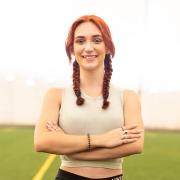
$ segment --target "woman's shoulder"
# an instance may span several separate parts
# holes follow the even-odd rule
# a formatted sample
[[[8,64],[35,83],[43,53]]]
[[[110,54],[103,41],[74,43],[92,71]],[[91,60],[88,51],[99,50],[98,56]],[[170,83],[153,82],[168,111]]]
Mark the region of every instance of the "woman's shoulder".
[[[59,96],[60,93],[61,95],[62,91],[63,88],[57,87],[52,87],[48,89],[47,88],[46,94],[48,94],[50,96]]]
[[[139,97],[138,93],[134,90],[132,89],[128,89],[115,84],[111,84],[112,89],[116,89],[116,92],[121,95],[121,97],[123,101],[123,102],[132,101],[130,102],[134,101],[137,101]]]
[[[129,89],[125,89],[124,88],[123,93],[124,102],[135,102],[139,101],[139,95],[135,90]]]
[[[61,99],[63,88],[59,87],[52,87],[48,89],[47,90],[45,94],[45,99],[47,99],[52,102],[52,101],[57,103],[60,104],[61,103]]]
[[[48,89],[47,88],[46,95],[44,96],[48,97],[55,102],[59,102],[57,103],[61,104],[62,97],[64,93],[64,91],[66,91],[72,88],[72,86],[73,85],[69,84],[68,85],[60,87],[52,87]]]
[[[138,94],[135,90],[129,89],[125,89],[123,90],[125,95],[132,96],[137,96]]]

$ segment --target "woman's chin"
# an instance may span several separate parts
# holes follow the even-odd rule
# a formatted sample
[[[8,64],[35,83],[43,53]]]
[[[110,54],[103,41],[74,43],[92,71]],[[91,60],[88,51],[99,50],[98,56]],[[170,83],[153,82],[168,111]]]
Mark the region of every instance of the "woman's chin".
[[[85,64],[87,65],[83,65],[82,68],[83,70],[90,71],[96,70],[98,68],[97,64]]]

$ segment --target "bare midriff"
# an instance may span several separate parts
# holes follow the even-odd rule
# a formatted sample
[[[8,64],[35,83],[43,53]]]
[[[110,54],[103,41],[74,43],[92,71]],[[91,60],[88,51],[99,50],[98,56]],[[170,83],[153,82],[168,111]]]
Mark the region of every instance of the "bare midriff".
[[[122,174],[122,170],[120,169],[111,169],[107,168],[91,167],[68,167],[62,166],[61,169],[78,175],[90,178],[95,178],[93,179],[100,178],[104,178],[118,175]]]

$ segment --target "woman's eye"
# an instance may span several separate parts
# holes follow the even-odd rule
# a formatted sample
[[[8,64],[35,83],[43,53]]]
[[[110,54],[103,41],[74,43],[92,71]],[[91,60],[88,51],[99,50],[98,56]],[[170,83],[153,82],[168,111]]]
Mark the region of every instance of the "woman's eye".
[[[85,41],[83,39],[79,39],[75,41],[76,43],[81,44]]]
[[[99,43],[103,41],[101,40],[103,39],[98,38],[94,39],[94,41],[95,43]]]

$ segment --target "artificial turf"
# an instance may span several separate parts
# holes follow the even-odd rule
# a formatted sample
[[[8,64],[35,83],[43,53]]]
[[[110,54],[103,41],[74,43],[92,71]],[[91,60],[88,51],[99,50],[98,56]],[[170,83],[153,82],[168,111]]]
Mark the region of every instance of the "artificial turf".
[[[180,132],[157,132],[149,131],[145,133],[145,143],[144,150],[143,154],[131,156],[124,158],[123,172],[124,172],[123,180],[170,180],[177,180],[179,179],[178,175],[180,174]],[[10,127],[2,128],[1,126],[0,131],[0,179],[5,180],[10,180],[14,179],[21,180],[25,180],[32,179],[47,157],[47,153],[38,153],[34,151],[33,146],[33,138],[34,128],[16,128]],[[58,155],[55,160],[50,167],[46,173],[43,179],[48,180],[54,179],[58,169],[60,161]]]

